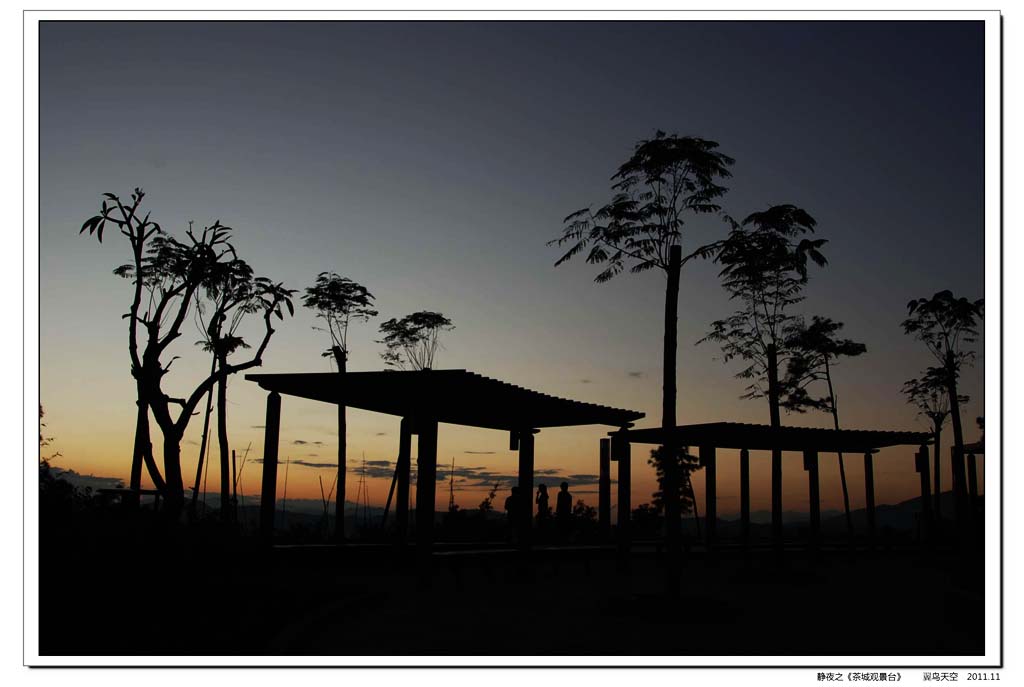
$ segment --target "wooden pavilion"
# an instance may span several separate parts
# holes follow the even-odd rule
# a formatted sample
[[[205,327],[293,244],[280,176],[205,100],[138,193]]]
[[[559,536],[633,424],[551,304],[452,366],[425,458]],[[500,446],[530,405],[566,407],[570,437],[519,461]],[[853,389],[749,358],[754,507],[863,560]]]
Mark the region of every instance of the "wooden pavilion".
[[[930,435],[922,432],[859,430],[843,430],[797,427],[782,427],[775,429],[767,425],[725,422],[677,426],[667,434],[660,428],[630,429],[612,433],[610,440],[602,440],[601,453],[603,463],[609,451],[612,459],[620,461],[629,461],[630,445],[636,443],[698,448],[699,461],[706,481],[706,539],[710,548],[716,544],[717,496],[716,449],[740,449],[740,495],[741,525],[744,542],[749,541],[750,519],[750,488],[749,465],[751,450],[768,451],[776,450],[802,453],[808,478],[811,541],[816,543],[820,534],[820,508],[818,454],[824,452],[840,452],[846,454],[863,454],[864,464],[868,534],[875,535],[875,512],[873,454],[880,448],[901,445],[915,445],[920,447],[916,458],[916,468],[921,480],[923,518],[927,524],[932,521],[927,444],[931,441]],[[621,492],[621,475],[619,508],[620,528],[624,525],[623,513],[629,514],[628,491]],[[776,545],[781,545],[781,521],[772,530]],[[773,493],[773,501],[782,495]]]
[[[605,425],[625,430],[644,413],[560,398],[460,369],[441,370],[278,374],[252,374],[245,377],[269,392],[267,402],[261,505],[261,531],[269,540],[273,535],[282,394],[392,415],[401,417],[397,465],[396,518],[399,538],[404,541],[407,533],[410,480],[410,459],[412,435],[418,436],[415,524],[418,544],[425,552],[432,547],[435,510],[438,423],[447,423],[509,432],[511,450],[518,450],[518,485],[527,507],[521,508],[523,540],[526,545],[533,516],[533,490],[535,435],[543,428],[586,425]],[[339,504],[344,500],[345,448],[343,440],[339,442]],[[607,473],[602,473],[607,488]]]

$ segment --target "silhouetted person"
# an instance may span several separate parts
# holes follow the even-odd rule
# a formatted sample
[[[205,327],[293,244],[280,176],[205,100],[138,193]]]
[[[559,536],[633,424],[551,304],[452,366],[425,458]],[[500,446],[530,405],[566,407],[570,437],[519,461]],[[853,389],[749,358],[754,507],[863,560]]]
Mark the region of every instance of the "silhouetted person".
[[[520,526],[520,513],[522,508],[520,490],[518,486],[512,486],[510,495],[506,498],[505,507],[507,522],[511,534],[514,538]]]
[[[537,510],[537,519],[542,522],[547,521],[550,517],[551,513],[549,505],[549,497],[548,497],[546,485],[542,484],[539,484],[536,498]]]
[[[572,513],[572,496],[568,490],[569,486],[568,482],[562,482],[560,486],[560,490],[557,495],[556,506],[556,516],[561,523],[568,523]]]

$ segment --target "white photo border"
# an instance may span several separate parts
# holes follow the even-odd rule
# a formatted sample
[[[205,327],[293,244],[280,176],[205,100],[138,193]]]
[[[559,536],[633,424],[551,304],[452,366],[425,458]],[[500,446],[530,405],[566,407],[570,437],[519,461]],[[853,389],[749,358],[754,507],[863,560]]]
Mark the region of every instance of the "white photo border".
[[[26,10],[23,15],[24,99],[24,383],[23,387],[24,605],[24,664],[30,666],[144,666],[193,667],[209,666],[434,667],[448,666],[471,667],[646,667],[807,668],[823,666],[834,668],[1000,668],[1003,663],[1003,594],[1002,327],[1002,23],[1000,11],[884,11],[806,10],[793,11],[591,10],[391,10],[293,11],[263,10]],[[986,318],[984,343],[986,428],[985,653],[980,656],[425,656],[40,656],[39,651],[38,521],[38,488],[36,471],[39,391],[39,23],[43,21],[226,21],[511,20],[554,21],[702,21],[812,21],[982,21],[985,26],[985,197],[985,310],[997,316]]]

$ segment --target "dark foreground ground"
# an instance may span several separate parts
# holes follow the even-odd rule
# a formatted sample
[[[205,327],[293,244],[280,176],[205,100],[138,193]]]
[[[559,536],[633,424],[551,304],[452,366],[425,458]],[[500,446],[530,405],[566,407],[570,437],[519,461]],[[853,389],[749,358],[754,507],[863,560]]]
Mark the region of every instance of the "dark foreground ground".
[[[983,654],[983,555],[907,548],[884,551],[788,551],[780,557],[766,550],[746,556],[739,552],[691,553],[684,568],[682,600],[670,604],[663,595],[665,569],[653,549],[633,554],[628,572],[620,568],[613,549],[537,550],[528,561],[511,551],[435,554],[428,586],[416,573],[415,560],[385,547],[308,547],[263,549],[254,544],[213,534],[135,532],[56,538],[44,544],[41,562],[40,652],[57,655],[743,655],[965,655]]]

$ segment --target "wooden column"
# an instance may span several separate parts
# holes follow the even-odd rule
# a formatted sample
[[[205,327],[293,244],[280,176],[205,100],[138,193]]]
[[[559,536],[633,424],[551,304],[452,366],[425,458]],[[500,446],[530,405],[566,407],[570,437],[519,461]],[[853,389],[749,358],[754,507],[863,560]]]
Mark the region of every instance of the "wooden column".
[[[262,537],[269,542],[273,538],[276,503],[276,486],[280,427],[281,395],[275,391],[269,394],[267,398],[263,465],[262,470],[262,484],[260,508],[260,528]]]
[[[611,506],[611,493],[610,462],[611,456],[610,439],[603,437],[600,441],[598,494],[598,516],[599,532],[602,539],[607,541],[610,537],[611,518],[610,514]]]
[[[741,449],[740,454],[740,495],[741,533],[744,546],[749,545],[750,531],[750,483],[749,460],[749,451],[746,449]]]
[[[963,453],[957,450],[957,446],[955,444],[950,448],[951,456],[952,482],[954,497],[955,516],[958,524],[962,526],[966,521],[968,508],[967,504],[968,498],[968,492],[965,475],[965,465]]]
[[[810,540],[813,547],[818,545],[820,533],[820,492],[818,455],[817,451],[804,451],[804,467],[808,474],[809,496]]]
[[[773,545],[777,550],[781,550],[783,544],[782,499],[782,450],[773,450],[771,461],[771,528]]]
[[[922,445],[915,456],[915,463],[916,469],[920,476],[921,492],[922,537],[930,533],[932,525],[932,503],[930,491],[929,462],[929,454],[927,446]]]
[[[429,553],[433,543],[433,531],[435,512],[436,473],[437,457],[437,435],[438,429],[436,420],[418,420],[418,438],[417,476],[416,489],[416,515],[417,543],[422,553]]]
[[[612,437],[611,448],[613,458],[618,464],[617,473],[618,483],[617,526],[617,536],[620,552],[629,553],[631,538],[631,446],[624,436],[616,435]]]
[[[700,446],[699,451],[699,460],[705,471],[705,518],[706,544],[709,549],[715,546],[717,539],[716,523],[717,519],[717,481],[716,450],[714,446]]]
[[[340,402],[337,407],[338,443],[337,468],[337,480],[335,492],[335,541],[340,544],[345,542],[345,528],[344,507],[346,492],[347,460],[347,408]]]
[[[970,452],[967,456],[967,471],[969,512],[972,517],[977,514],[978,500],[978,489],[977,470],[976,455]]]
[[[399,448],[396,468],[397,472],[396,499],[395,515],[396,519],[396,531],[399,542],[406,543],[408,536],[411,456],[412,422],[410,418],[402,417],[400,425]]]
[[[532,528],[534,497],[533,489],[534,465],[534,430],[528,429],[519,433],[518,442],[518,483],[521,501],[518,505],[520,511],[518,529],[520,548],[529,548]]]
[[[867,528],[869,539],[873,540],[876,532],[875,505],[874,479],[873,472],[873,451],[867,451],[864,455],[864,463],[866,502],[866,510]]]

